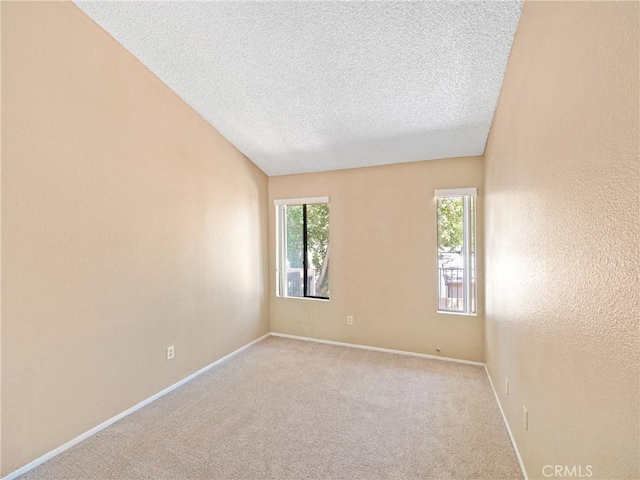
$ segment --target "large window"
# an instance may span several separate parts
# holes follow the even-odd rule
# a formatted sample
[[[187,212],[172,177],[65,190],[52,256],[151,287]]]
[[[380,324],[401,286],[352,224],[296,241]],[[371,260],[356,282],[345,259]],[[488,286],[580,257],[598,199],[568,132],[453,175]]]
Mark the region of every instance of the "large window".
[[[281,200],[276,200],[277,246],[277,295],[289,297],[303,297],[329,299],[329,197]]]
[[[477,190],[473,188],[447,190],[436,190],[437,234],[438,282],[438,311],[468,314],[475,314],[477,307],[476,256],[476,200]]]

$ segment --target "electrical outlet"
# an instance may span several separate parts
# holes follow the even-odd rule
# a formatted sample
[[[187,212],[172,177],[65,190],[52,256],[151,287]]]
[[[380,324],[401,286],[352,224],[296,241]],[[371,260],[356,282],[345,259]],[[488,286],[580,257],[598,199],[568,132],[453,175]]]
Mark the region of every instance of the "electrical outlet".
[[[353,325],[353,316],[349,315],[348,317],[347,315],[347,324],[349,325]]]
[[[167,349],[167,355],[166,353],[167,360],[170,360],[174,358],[174,346],[169,346]]]
[[[505,377],[505,392],[508,397],[509,394],[509,381],[508,377]]]
[[[529,424],[528,415],[528,411],[526,407],[527,406],[523,406],[523,425],[526,432],[528,429]]]

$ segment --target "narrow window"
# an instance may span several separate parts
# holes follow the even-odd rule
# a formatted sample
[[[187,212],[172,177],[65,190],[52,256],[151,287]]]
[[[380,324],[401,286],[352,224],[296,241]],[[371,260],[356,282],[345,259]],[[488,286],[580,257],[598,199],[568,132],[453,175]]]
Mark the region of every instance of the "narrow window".
[[[477,306],[476,259],[476,203],[477,189],[473,188],[447,190],[436,190],[437,236],[438,288],[438,312],[452,312],[466,314],[475,314]]]
[[[329,300],[329,197],[316,198],[276,200],[277,248],[277,295],[288,297],[304,297],[324,299]]]

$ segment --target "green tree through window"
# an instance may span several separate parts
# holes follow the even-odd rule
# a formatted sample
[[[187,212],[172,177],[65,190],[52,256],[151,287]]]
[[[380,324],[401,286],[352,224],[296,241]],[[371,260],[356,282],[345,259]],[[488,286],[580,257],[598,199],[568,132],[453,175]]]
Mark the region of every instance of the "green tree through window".
[[[440,251],[457,251],[461,249],[463,244],[463,197],[443,197],[437,199],[438,240],[438,247]]]
[[[286,243],[286,265],[281,265],[280,270],[286,273],[286,279],[282,279],[284,288],[283,292],[287,296],[303,296],[303,283],[300,279],[306,278],[307,284],[307,296],[329,298],[329,206],[326,202],[317,204],[295,205],[282,205],[284,215]],[[306,230],[307,248],[305,253],[304,248],[304,235],[305,229],[304,214],[306,208]],[[306,253],[307,263],[307,276],[303,273],[303,260]]]

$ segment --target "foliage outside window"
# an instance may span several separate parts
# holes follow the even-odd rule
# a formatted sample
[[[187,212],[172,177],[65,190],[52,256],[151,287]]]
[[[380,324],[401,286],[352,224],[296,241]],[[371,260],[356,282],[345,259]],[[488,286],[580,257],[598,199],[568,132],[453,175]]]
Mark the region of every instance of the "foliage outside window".
[[[475,314],[477,309],[476,252],[476,189],[459,189],[455,190],[436,190],[438,280],[438,311],[468,314]]]
[[[306,199],[308,203],[299,203],[295,200],[277,202],[276,208],[278,228],[278,269],[277,276],[279,296],[329,299],[329,206],[328,201],[315,203],[316,199]]]

